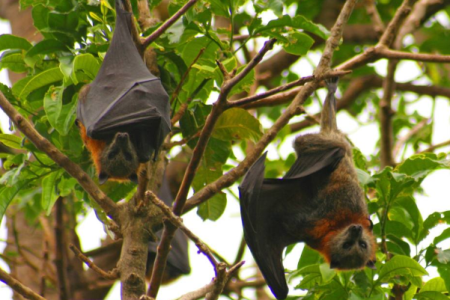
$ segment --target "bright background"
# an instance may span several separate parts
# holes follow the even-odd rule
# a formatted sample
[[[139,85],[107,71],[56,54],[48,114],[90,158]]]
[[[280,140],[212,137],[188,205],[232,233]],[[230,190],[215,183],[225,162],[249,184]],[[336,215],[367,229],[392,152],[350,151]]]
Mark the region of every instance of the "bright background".
[[[217,222],[203,221],[193,211],[183,216],[185,225],[205,242],[230,262],[233,262],[242,237],[242,228],[239,210],[239,203],[232,195],[228,194],[228,205],[223,215]],[[190,275],[186,276],[167,286],[161,288],[158,298],[163,299],[174,299],[185,293],[202,287],[210,282],[214,276],[214,271],[208,260],[202,254],[198,254],[195,244],[190,243],[189,252],[192,271]],[[424,195],[416,195],[417,204],[424,219],[433,212],[450,210],[450,194],[447,187],[449,183],[450,170],[438,170],[427,177],[422,184]],[[363,125],[359,124],[343,110],[338,115],[338,123],[341,130],[346,133],[355,145],[367,156],[376,153],[375,144],[379,137],[379,130],[376,124]],[[90,212],[79,224],[78,232],[82,239],[82,250],[87,251],[100,247],[100,239],[106,236],[103,226],[96,218],[94,213]],[[435,120],[433,132],[433,145],[450,139],[450,101],[446,98],[438,97],[436,103]],[[420,70],[414,62],[401,62],[396,75],[396,81],[403,82],[414,80],[419,76]],[[290,254],[284,259],[284,266],[288,269],[295,269],[304,244],[298,244]],[[241,272],[243,278],[254,275],[254,262],[249,251],[246,251],[244,258],[246,263],[242,268]],[[419,101],[412,109],[420,111],[423,116],[431,116],[432,99],[428,97],[427,101]],[[302,71],[302,75],[312,74],[312,66],[305,59],[301,59],[293,68]],[[7,300],[12,298],[12,293],[9,287],[0,282],[0,299]],[[427,245],[448,226],[438,225],[427,239],[422,244]],[[387,60],[381,60],[374,64],[379,75],[386,76]],[[286,157],[292,150],[291,146],[294,136],[283,143],[282,157]],[[120,284],[115,284],[107,299],[111,300],[120,298]],[[4,113],[0,110],[0,123],[4,131],[8,131],[9,123]],[[9,23],[4,21],[0,20],[0,34],[10,33]],[[0,75],[0,82],[10,86],[6,70],[1,70]],[[6,230],[3,219],[0,229],[0,241],[4,241],[6,237]],[[269,152],[269,158],[276,158],[279,153],[270,145],[266,148]],[[290,283],[290,294],[301,294],[301,291],[294,291],[293,287],[298,282]],[[427,268],[431,278],[438,276],[437,272],[432,268]],[[439,246],[445,249],[450,248],[450,241],[443,241]],[[318,103],[307,111],[314,114],[319,111]],[[0,267],[8,271],[7,265],[0,259]],[[409,100],[416,99],[416,94],[406,94]],[[311,58],[317,63],[320,57],[318,53]],[[0,242],[0,253],[5,246],[5,242]],[[250,298],[255,298],[248,290],[245,295]],[[320,90],[319,95],[324,98],[326,91]],[[439,150],[448,153],[450,146]],[[267,128],[270,124],[263,120],[263,126]],[[406,157],[412,154],[412,149],[408,149]],[[235,153],[238,159],[242,159],[242,154]],[[237,187],[232,191],[238,195]],[[446,18],[441,21],[450,24]],[[307,131],[317,131],[316,127]],[[362,117],[368,119],[367,115]]]

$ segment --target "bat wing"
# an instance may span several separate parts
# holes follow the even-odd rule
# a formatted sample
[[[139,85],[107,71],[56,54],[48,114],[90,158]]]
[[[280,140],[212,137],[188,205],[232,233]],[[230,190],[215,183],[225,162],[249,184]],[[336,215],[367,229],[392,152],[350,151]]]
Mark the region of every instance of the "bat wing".
[[[310,151],[304,151],[299,153],[297,159],[283,178],[288,179],[293,179],[302,178],[331,166],[333,170],[336,166],[345,155],[345,151],[342,147],[336,146],[330,146],[319,149],[317,147]]]
[[[343,156],[343,149],[338,147],[334,150],[324,151],[315,155],[307,153],[298,158],[284,179],[276,179],[264,178],[266,152],[261,156],[247,172],[240,186],[241,216],[243,223],[244,235],[248,245],[259,267],[271,290],[277,299],[286,299],[288,292],[288,287],[286,282],[282,260],[282,252],[286,246],[299,241],[286,231],[283,225],[283,220],[286,215],[294,213],[291,208],[297,206],[290,203],[306,200],[304,196],[309,186],[304,182],[306,177],[326,167],[336,165]]]
[[[150,73],[142,59],[133,41],[131,34],[131,14],[122,9],[116,0],[116,26],[111,44],[100,69],[88,92],[86,99],[83,103],[79,102],[77,110],[78,119],[82,122],[91,138],[105,140],[110,139],[117,132],[128,132],[136,148],[141,162],[148,161],[154,150],[155,156],[165,137],[171,131],[169,98],[159,79]]]
[[[191,270],[189,262],[188,251],[188,243],[187,238],[181,230],[177,230],[171,243],[172,248],[168,256],[168,265],[166,269],[170,278],[174,279],[184,274],[189,274]],[[164,178],[158,196],[166,205],[171,206],[172,204],[173,198],[169,188],[168,181]],[[149,258],[152,258],[153,260],[147,262],[148,265],[153,263],[154,258],[157,250],[158,242],[149,242]],[[161,230],[155,234],[159,237],[161,236]]]

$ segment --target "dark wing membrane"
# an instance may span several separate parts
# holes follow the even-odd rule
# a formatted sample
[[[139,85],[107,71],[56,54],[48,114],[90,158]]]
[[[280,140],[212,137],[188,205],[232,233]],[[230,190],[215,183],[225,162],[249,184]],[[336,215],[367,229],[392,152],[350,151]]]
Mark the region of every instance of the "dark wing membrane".
[[[288,288],[286,283],[282,261],[282,250],[289,244],[293,242],[283,231],[277,221],[277,216],[273,213],[274,205],[283,200],[277,193],[279,189],[278,183],[283,185],[283,181],[277,182],[265,183],[264,176],[264,164],[266,153],[264,153],[254,164],[247,173],[240,186],[241,216],[243,223],[244,235],[248,245],[262,273],[274,295],[279,299],[285,299],[288,293]]]
[[[188,243],[187,238],[181,230],[177,230],[171,243],[171,250],[168,256],[168,266],[166,269],[170,278],[176,278],[184,274],[189,274],[191,270],[189,262],[188,251]],[[173,199],[168,183],[164,175],[164,177],[158,196],[166,205],[171,206]],[[152,264],[156,253],[159,241],[157,242],[149,242],[149,259],[147,263],[148,268]],[[161,230],[155,234],[159,237],[161,236]]]
[[[111,44],[100,69],[95,79],[91,85],[85,101],[78,104],[77,112],[78,118],[85,127],[89,136],[95,139],[109,139],[117,132],[127,132],[131,134],[140,131],[148,141],[137,147],[138,154],[145,153],[148,161],[149,153],[158,150],[164,138],[170,131],[170,113],[169,98],[159,79],[149,72],[138,51],[131,37],[131,14],[123,10],[116,0],[116,26]],[[145,158],[140,156],[141,161]]]
[[[319,171],[324,168],[329,166],[336,167],[345,154],[345,150],[338,146],[328,148],[316,149],[310,152],[303,152],[299,154],[296,160],[289,170],[283,178],[288,179],[295,179],[305,177]]]

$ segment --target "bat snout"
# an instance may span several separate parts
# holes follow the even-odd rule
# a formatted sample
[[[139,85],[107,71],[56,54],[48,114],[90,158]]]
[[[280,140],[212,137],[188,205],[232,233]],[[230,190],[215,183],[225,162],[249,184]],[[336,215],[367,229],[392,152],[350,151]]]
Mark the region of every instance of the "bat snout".
[[[351,236],[354,237],[360,237],[362,233],[362,226],[360,225],[351,225],[349,229],[350,231]]]

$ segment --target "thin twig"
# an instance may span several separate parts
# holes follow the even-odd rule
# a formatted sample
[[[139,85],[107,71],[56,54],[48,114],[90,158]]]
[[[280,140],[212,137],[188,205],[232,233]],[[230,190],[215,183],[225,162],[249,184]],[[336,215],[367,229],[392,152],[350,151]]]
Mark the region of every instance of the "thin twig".
[[[72,244],[69,245],[70,248],[79,259],[85,263],[90,268],[102,277],[106,279],[115,280],[119,278],[118,274],[118,270],[115,268],[112,270],[108,272],[103,270],[99,267],[87,257],[78,249]]]
[[[217,277],[217,271],[218,263],[215,258],[208,246],[202,241],[191,231],[184,225],[181,218],[175,215],[170,208],[151,191],[146,191],[146,197],[157,206],[160,208],[170,222],[185,233],[187,237],[193,241],[196,245],[199,251],[205,255],[208,259],[215,269]]]
[[[176,99],[177,98],[180,91],[184,83],[192,68],[203,54],[205,50],[205,48],[202,48],[189,66],[183,75],[173,93],[170,100],[170,104],[172,104],[175,98]]]
[[[412,5],[418,0],[404,0],[402,4],[398,9],[396,13],[387,27],[380,39],[379,44],[383,46],[391,47],[397,35],[399,29],[402,23],[409,13],[410,13]]]
[[[62,153],[52,144],[46,139],[38,133],[30,123],[11,105],[2,92],[0,92],[0,106],[10,119],[17,127],[37,148],[45,153],[53,160],[69,173],[73,177],[76,179],[81,186],[102,208],[114,221],[119,222],[119,219],[117,215],[117,205],[101,191],[91,178],[82,170],[80,166],[71,161],[67,156]]]
[[[407,141],[412,137],[418,133],[421,129],[425,127],[430,120],[428,119],[424,119],[413,127],[407,134],[398,140],[393,150],[393,157],[396,157],[400,151],[401,147],[406,144]]]
[[[365,0],[366,11],[371,18],[372,22],[373,25],[375,30],[378,34],[380,36],[382,35],[385,29],[385,26],[379,14],[375,4],[375,0]]]
[[[142,42],[142,48],[145,49],[153,42],[159,37],[171,26],[185,13],[198,1],[196,0],[189,0],[188,2],[167,20],[156,30]]]
[[[447,141],[430,146],[430,147],[419,152],[417,153],[421,153],[432,152],[437,149],[440,148],[450,145],[450,140]]]
[[[276,94],[271,96],[264,93],[254,96],[242,99],[235,101],[238,102],[242,101],[247,103],[243,103],[241,107],[245,109],[257,108],[258,107],[274,106],[282,104],[287,103],[293,99],[297,95],[301,88],[300,86],[289,91]],[[333,70],[323,75],[322,79],[339,76],[337,77],[343,76],[349,73],[351,71],[335,71]],[[303,77],[306,81],[304,83],[309,82],[315,79],[314,75]],[[249,101],[245,99],[252,99],[250,98],[261,96],[260,100],[254,101]],[[277,89],[274,89],[265,93],[268,93]],[[235,102],[232,102],[229,104],[234,104]],[[265,97],[265,99],[261,98]]]
[[[2,269],[0,269],[0,281],[4,282],[6,284],[16,292],[23,296],[27,299],[36,300],[45,300],[45,298],[36,293],[35,292],[7,273]]]

